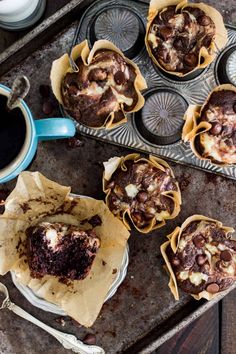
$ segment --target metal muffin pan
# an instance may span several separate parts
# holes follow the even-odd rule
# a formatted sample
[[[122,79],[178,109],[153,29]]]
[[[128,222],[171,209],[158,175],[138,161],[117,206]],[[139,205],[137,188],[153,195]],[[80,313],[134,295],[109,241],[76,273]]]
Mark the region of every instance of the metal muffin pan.
[[[140,1],[108,0],[98,0],[88,7],[81,18],[73,41],[72,46],[87,38],[91,47],[96,39],[109,39],[122,50],[126,56],[132,59],[139,67],[147,82],[148,89],[144,94],[146,101],[145,105],[140,112],[128,115],[128,122],[116,128],[109,130],[102,129],[98,130],[78,124],[77,128],[80,133],[105,141],[156,155],[203,170],[216,173],[236,180],[236,166],[220,167],[215,165],[206,160],[199,160],[190,149],[189,143],[184,143],[181,139],[181,132],[183,124],[182,118],[188,104],[202,104],[215,86],[224,83],[236,84],[236,28],[232,26],[227,26],[229,40],[226,48],[221,51],[214,62],[204,69],[195,72],[181,79],[168,74],[156,67],[148,55],[144,41],[148,4]]]

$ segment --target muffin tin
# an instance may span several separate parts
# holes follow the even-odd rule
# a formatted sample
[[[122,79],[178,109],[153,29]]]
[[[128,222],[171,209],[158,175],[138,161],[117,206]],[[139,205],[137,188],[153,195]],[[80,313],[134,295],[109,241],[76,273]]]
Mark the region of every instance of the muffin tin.
[[[149,57],[145,47],[144,39],[148,4],[140,1],[117,1],[101,0],[95,2],[87,8],[80,20],[72,45],[73,46],[87,38],[91,47],[97,39],[108,39],[124,51],[125,55],[134,61],[139,67],[147,82],[148,88],[144,93],[146,103],[142,110],[128,116],[128,122],[116,128],[110,130],[89,128],[78,123],[77,128],[80,133],[92,136],[98,139],[148,153],[156,155],[197,168],[223,175],[236,180],[236,166],[220,167],[206,161],[202,161],[196,158],[189,145],[181,140],[184,113],[189,104],[202,104],[215,86],[224,83],[236,84],[236,29],[232,26],[227,26],[229,40],[227,46],[207,68],[193,72],[183,78],[175,77],[157,68]]]

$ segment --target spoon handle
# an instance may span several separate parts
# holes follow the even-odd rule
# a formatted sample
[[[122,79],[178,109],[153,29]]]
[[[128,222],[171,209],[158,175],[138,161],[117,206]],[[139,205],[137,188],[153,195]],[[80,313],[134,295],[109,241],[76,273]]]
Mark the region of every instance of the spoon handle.
[[[52,335],[53,336],[62,344],[64,348],[69,349],[76,353],[85,354],[105,354],[105,351],[101,348],[97,346],[91,345],[85,345],[82,341],[78,340],[75,336],[70,334],[64,333],[54,329],[51,327],[40,321],[34,317],[18,306],[11,302],[7,307],[16,314],[21,317],[27,320],[41,328]]]

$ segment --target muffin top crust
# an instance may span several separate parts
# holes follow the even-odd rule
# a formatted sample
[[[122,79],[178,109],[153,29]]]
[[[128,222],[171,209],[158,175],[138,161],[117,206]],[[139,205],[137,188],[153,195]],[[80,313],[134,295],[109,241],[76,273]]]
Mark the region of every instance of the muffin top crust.
[[[231,239],[227,236],[226,231],[214,222],[205,220],[199,220],[197,221],[192,221],[183,231],[180,237],[176,253],[174,253],[169,246],[167,252],[168,257],[176,278],[178,286],[187,293],[198,294],[205,290],[212,294],[225,290],[236,280],[236,241]]]
[[[168,71],[186,74],[194,69],[199,63],[199,52],[202,47],[209,48],[214,38],[216,31],[215,25],[211,18],[205,14],[205,12],[199,8],[195,7],[187,6],[182,9],[177,9],[176,6],[168,6],[167,8],[159,12],[152,22],[149,29],[147,39],[153,55],[162,68]]]
[[[114,112],[114,123],[121,121],[125,118],[124,112],[129,112],[134,108],[138,100],[138,96],[134,86],[134,82],[136,78],[136,74],[134,68],[118,53],[108,50],[98,50],[93,57],[92,61],[89,65],[85,65],[80,57],[76,61],[78,68],[78,72],[68,73],[66,74],[62,83],[62,97],[64,106],[71,116],[83,124],[92,127],[102,127],[112,112]]]

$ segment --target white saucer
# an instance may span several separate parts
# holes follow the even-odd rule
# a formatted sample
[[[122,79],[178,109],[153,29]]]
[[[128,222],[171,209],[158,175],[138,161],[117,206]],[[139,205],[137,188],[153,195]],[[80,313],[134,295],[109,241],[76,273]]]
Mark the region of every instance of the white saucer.
[[[49,312],[63,316],[66,316],[66,314],[61,308],[56,305],[45,300],[39,297],[34,293],[32,289],[18,282],[15,273],[11,271],[12,280],[14,284],[21,293],[32,305],[41,309],[45,311]],[[106,297],[105,302],[111,298],[116,292],[118,288],[125,278],[127,273],[127,269],[129,261],[129,248],[127,244],[124,254],[120,270],[117,274],[116,278],[112,284],[108,292]],[[89,198],[90,197],[75,195],[74,193],[70,195],[73,196]]]

